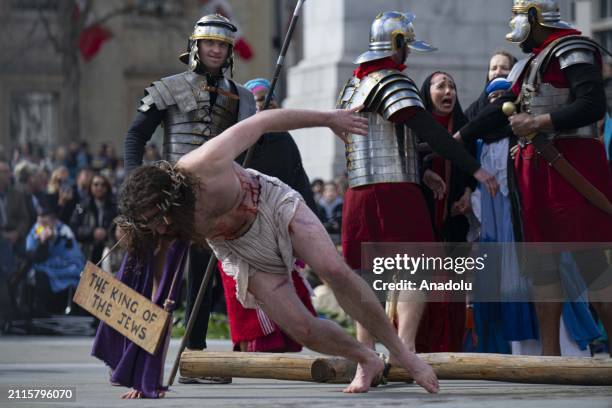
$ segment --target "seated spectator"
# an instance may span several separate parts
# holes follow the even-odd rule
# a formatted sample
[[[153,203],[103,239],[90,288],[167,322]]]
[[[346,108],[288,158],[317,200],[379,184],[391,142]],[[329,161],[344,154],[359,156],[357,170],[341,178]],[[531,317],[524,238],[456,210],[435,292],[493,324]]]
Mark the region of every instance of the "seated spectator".
[[[87,141],[81,141],[79,145],[78,151],[76,153],[76,158],[78,169],[91,168],[92,156],[89,150],[89,146]]]
[[[3,259],[0,263],[0,285],[2,285],[13,272],[14,263],[12,246],[16,238],[16,232],[10,233],[5,229],[8,223],[8,202],[11,184],[11,172],[7,161],[0,159],[0,259]]]
[[[115,151],[113,147],[107,143],[102,143],[99,148],[91,163],[91,167],[98,172],[100,172],[107,169],[111,170],[115,168],[117,164],[117,159]]]
[[[323,187],[321,197],[318,202],[321,212],[322,223],[332,238],[333,243],[339,242],[340,236],[340,232],[342,221],[342,212],[343,200],[339,194],[337,185],[333,182],[326,182]]]
[[[143,159],[143,164],[150,164],[155,162],[161,160],[161,155],[157,146],[155,143],[150,143],[146,145],[144,154]]]
[[[312,192],[314,196],[315,202],[317,202],[320,200],[324,184],[324,180],[317,178],[312,181],[311,186]]]
[[[82,168],[78,173],[76,180],[76,184],[74,193],[78,203],[89,197],[90,185],[92,181],[94,173],[90,168]]]
[[[31,273],[30,277],[34,278],[34,292],[35,296],[33,310],[35,315],[46,315],[53,313],[62,312],[68,303],[72,292],[78,284],[81,270],[84,266],[84,259],[71,229],[57,219],[57,208],[52,199],[41,200],[37,221],[31,229],[26,240],[26,255],[32,263]]]
[[[107,178],[101,175],[95,175],[90,185],[89,197],[77,204],[76,208],[71,217],[70,225],[73,230],[86,258],[95,264],[100,260],[106,243],[110,236],[113,221],[117,214],[116,204],[113,197],[110,183]]]
[[[344,172],[334,178],[334,183],[335,183],[340,197],[344,197],[345,194],[349,187],[348,184],[348,177],[346,172]]]
[[[48,166],[53,169],[62,166],[66,166],[67,162],[67,158],[68,154],[66,146],[59,146],[53,151],[52,151],[50,156],[47,161]],[[71,181],[75,181],[72,178]],[[67,171],[69,169],[66,167]]]
[[[34,156],[34,146],[32,142],[25,142],[20,145],[13,150],[12,160],[11,167],[16,168],[18,164],[23,162],[32,164],[36,164]]]
[[[106,145],[105,153],[106,155],[107,160],[107,164],[106,169],[110,169],[112,170],[116,169],[118,161],[117,152],[116,154],[115,148],[111,145]]]
[[[7,163],[0,163],[0,171],[3,175],[0,182],[4,187],[0,186],[4,194],[5,216],[0,235],[4,241],[3,248],[0,254],[0,267],[3,271],[4,276],[2,282],[9,293],[2,292],[2,300],[9,300],[9,302],[0,306],[2,317],[13,318],[16,311],[19,315],[30,308],[26,306],[22,311],[15,299],[20,298],[27,302],[27,296],[19,296],[19,283],[24,282],[31,265],[26,257],[25,244],[28,233],[36,221],[38,204],[41,192],[37,174],[38,170],[37,166],[29,162],[21,161],[15,171],[16,186],[10,185],[10,173],[8,178],[4,170],[8,168]]]
[[[21,162],[14,170],[15,177],[17,184],[17,188],[9,189],[7,204],[7,221],[5,227],[5,235],[8,235],[13,243],[13,249],[18,256],[23,257],[25,250],[25,241],[28,233],[36,221],[38,211],[40,207],[39,203],[40,199],[44,193],[40,188],[42,184],[38,181],[37,166],[27,162]]]
[[[106,143],[102,143],[99,147],[98,151],[96,153],[93,157],[91,164],[91,166],[94,170],[99,172],[101,170],[110,167],[110,159],[108,156],[108,146]]]
[[[76,204],[76,200],[74,196],[72,185],[69,179],[69,173],[68,168],[64,166],[60,166],[53,171],[47,186],[47,194],[57,202],[59,218],[62,222],[67,223],[69,222],[73,211]]]

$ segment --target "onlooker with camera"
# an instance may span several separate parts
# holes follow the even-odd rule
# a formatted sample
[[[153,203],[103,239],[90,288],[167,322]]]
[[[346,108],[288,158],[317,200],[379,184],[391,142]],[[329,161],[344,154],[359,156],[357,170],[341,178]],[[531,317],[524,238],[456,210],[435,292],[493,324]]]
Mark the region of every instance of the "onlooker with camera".
[[[71,229],[57,218],[57,207],[53,199],[46,198],[40,202],[37,220],[27,236],[26,243],[26,256],[33,263],[29,277],[34,279],[34,300],[33,311],[35,315],[46,315],[63,311],[69,301],[70,291],[75,289],[78,284],[80,273],[84,265],[84,259]]]
[[[61,221],[65,223],[69,222],[73,211],[76,204],[76,200],[74,196],[73,189],[69,179],[69,173],[68,168],[64,166],[61,166],[52,171],[47,187],[47,194],[56,201],[58,208],[58,216]]]

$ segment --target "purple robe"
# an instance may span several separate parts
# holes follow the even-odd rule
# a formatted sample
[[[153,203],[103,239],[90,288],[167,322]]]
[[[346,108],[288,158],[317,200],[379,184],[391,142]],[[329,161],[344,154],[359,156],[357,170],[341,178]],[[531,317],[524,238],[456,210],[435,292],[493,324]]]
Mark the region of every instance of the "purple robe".
[[[112,328],[101,321],[93,343],[92,355],[103,361],[112,369],[111,382],[118,383],[124,386],[133,388],[143,393],[144,397],[151,398],[158,398],[158,392],[168,390],[161,384],[165,358],[165,345],[168,340],[168,331],[162,336],[161,345],[153,356],[141,348]],[[169,294],[175,272],[179,274],[171,298],[176,301],[178,297],[182,279],[183,265],[189,245],[178,240],[169,247],[163,270],[159,288],[154,299],[154,303],[162,307]],[[143,262],[134,263],[135,267],[129,268],[129,255],[126,256],[116,277],[122,282],[146,297],[150,299],[152,291],[155,263],[152,254]]]

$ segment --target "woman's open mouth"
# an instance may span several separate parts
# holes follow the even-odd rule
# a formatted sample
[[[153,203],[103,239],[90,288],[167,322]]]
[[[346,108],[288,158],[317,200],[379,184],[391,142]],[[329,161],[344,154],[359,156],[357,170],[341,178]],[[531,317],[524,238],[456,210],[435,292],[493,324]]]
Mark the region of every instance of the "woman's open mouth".
[[[444,97],[441,102],[441,106],[447,108],[452,108],[453,104],[453,98],[448,97]]]

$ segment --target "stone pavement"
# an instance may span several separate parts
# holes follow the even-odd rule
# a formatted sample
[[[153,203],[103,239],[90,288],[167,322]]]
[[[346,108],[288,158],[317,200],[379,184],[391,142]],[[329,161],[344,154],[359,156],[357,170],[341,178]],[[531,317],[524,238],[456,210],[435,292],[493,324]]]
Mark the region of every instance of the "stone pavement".
[[[108,372],[104,365],[89,355],[92,338],[16,336],[0,336],[0,390],[12,385],[50,386],[76,386],[77,402],[51,403],[9,403],[5,395],[0,396],[0,407],[54,406],[69,407],[117,407],[121,406],[146,407],[274,407],[278,406],[295,407],[388,407],[480,407],[521,408],[525,407],[552,408],[576,408],[599,407],[612,408],[612,387],[559,386],[518,384],[480,381],[441,381],[441,392],[437,395],[429,395],[415,385],[393,384],[378,388],[367,394],[347,395],[340,392],[343,386],[283,381],[248,379],[235,379],[232,385],[175,385],[165,399],[154,401],[150,400],[130,401],[118,399],[124,388],[110,386],[108,382]],[[210,341],[209,348],[216,351],[228,351],[231,347],[228,341]],[[176,354],[179,341],[172,341],[167,366],[167,372]]]

